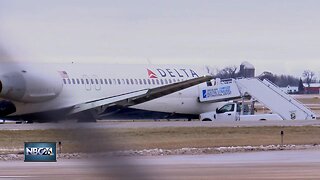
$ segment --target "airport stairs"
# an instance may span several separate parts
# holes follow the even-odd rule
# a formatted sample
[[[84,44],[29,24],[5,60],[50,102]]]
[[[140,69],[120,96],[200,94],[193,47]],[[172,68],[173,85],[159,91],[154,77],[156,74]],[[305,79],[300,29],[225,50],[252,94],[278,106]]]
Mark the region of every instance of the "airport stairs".
[[[274,113],[276,113],[280,116],[285,120],[307,120],[316,119],[316,115],[309,108],[305,106],[300,102],[281,90],[281,89],[271,82],[266,79],[262,81],[257,78],[248,78],[244,79],[233,79],[227,83],[220,83],[216,85],[211,87],[211,88],[217,92],[219,92],[221,88],[224,89],[223,93],[213,93],[212,97],[208,97],[204,98],[204,92],[210,91],[210,87],[202,87],[200,97],[200,102],[210,102],[222,100],[227,96],[229,100],[233,97],[236,98],[242,97],[249,95],[258,101],[263,104]],[[230,89],[230,92],[227,92],[226,89]]]

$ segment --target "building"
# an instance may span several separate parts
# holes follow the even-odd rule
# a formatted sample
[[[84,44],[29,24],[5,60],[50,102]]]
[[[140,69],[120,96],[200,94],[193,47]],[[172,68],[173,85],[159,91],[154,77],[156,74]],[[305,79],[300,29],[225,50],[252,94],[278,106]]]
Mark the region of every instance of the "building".
[[[255,67],[253,65],[246,61],[245,61],[240,65],[240,69],[239,73],[241,77],[248,78],[255,77]]]
[[[286,87],[280,87],[280,89],[288,94],[297,94],[299,92],[299,88],[296,86],[289,86],[289,85]]]
[[[311,83],[309,88],[308,86],[309,85],[305,83],[303,84],[305,88],[304,89],[305,93],[308,94],[320,94],[320,83]]]

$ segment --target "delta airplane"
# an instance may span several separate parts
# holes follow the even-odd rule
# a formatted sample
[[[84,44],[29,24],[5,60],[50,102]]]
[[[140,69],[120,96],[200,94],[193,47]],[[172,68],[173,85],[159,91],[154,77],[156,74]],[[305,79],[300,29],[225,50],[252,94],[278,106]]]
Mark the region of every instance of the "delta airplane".
[[[213,103],[200,103],[198,99],[199,97],[199,85],[212,80],[212,76],[210,76],[206,67],[177,65],[143,65],[77,64],[73,63],[67,64],[29,64],[1,63],[0,70],[0,118],[4,119],[13,120],[39,121],[40,122],[60,120],[71,118],[78,119],[78,121],[94,121],[100,118],[111,116],[115,114],[130,117],[129,115],[146,117],[148,113],[152,115],[182,116],[190,118],[195,117],[202,113],[217,109],[217,104]]]

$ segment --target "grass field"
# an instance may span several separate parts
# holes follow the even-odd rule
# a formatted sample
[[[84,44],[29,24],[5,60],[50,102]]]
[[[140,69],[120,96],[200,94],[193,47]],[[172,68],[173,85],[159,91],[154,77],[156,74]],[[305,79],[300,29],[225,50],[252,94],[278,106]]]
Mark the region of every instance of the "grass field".
[[[0,131],[0,148],[4,154],[16,149],[22,149],[25,141],[32,142],[57,142],[61,141],[63,146],[63,152],[78,152],[97,151],[124,150],[135,149],[133,150],[160,148],[167,149],[174,149],[188,147],[193,147],[197,148],[206,147],[236,146],[241,145],[261,145],[280,144],[280,132],[282,129],[285,133],[284,140],[284,144],[320,144],[320,127],[304,126],[306,127],[239,127],[231,128],[223,127],[219,128],[201,127],[158,128],[141,128],[137,129],[133,128],[127,129],[104,129],[90,130],[86,129],[76,130],[37,130],[15,131]]]
[[[296,99],[305,104],[320,104],[320,96],[318,95],[301,95],[294,98],[296,98]]]

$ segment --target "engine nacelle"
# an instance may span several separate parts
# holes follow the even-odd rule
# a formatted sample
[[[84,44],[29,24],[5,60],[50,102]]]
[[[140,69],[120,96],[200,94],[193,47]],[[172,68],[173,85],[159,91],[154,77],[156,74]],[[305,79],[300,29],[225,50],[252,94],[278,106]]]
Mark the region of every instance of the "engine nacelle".
[[[5,100],[0,100],[0,117],[4,117],[15,112],[16,112],[16,108],[14,104],[12,102]]]
[[[63,86],[62,80],[58,72],[39,71],[33,72],[22,71],[20,72],[11,72],[0,75],[0,97],[5,99],[10,100],[26,103],[34,103],[47,101],[52,99],[58,96],[62,90]]]

